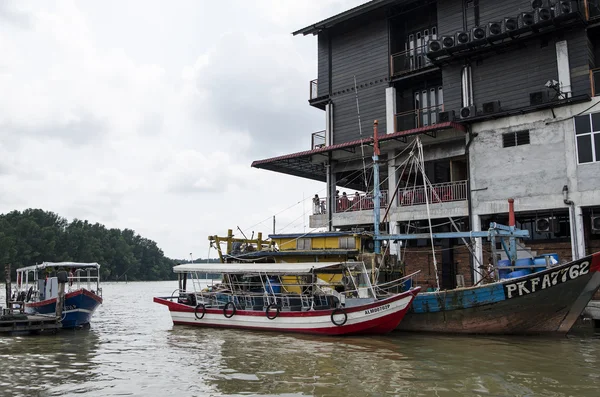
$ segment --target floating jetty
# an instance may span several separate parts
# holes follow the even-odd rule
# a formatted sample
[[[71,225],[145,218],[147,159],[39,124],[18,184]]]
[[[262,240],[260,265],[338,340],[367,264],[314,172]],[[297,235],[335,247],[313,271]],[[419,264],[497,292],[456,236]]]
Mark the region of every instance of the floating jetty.
[[[2,314],[0,317],[0,334],[24,334],[22,333],[38,334],[44,332],[56,332],[61,328],[60,315],[32,315],[24,313],[25,302],[21,301],[15,301],[11,300],[11,290],[10,265],[6,265],[6,308],[2,308]]]
[[[7,309],[4,309],[5,313],[0,318],[0,334],[30,333],[34,334],[44,332],[56,332],[61,327],[61,323],[55,316],[35,315],[29,315],[21,313],[16,313],[12,312],[6,313]]]

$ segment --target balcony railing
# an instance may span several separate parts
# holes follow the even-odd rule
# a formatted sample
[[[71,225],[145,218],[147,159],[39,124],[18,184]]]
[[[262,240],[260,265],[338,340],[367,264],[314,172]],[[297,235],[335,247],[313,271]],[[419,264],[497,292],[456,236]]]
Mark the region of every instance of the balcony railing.
[[[363,194],[357,194],[349,196],[338,196],[335,213],[351,212],[356,211],[373,210],[374,206],[373,197],[373,193]],[[319,199],[318,203],[313,201],[313,215],[327,214],[327,199]],[[388,191],[381,191],[380,205],[382,209],[388,206]]]
[[[439,112],[443,111],[443,104],[435,106],[398,113],[395,115],[396,121],[396,131],[403,131],[421,127],[436,124],[439,119]]]
[[[391,55],[391,66],[392,76],[396,76],[404,74],[433,65],[426,55],[427,51],[427,45],[423,46],[417,47]]]
[[[312,100],[318,97],[318,79],[313,79],[315,80],[310,81],[310,100]]]
[[[323,131],[319,131],[312,134],[311,139],[311,149],[317,149],[325,146],[326,142],[325,135],[326,131],[324,129]]]
[[[426,198],[429,203],[436,203],[458,201],[462,201],[467,200],[467,180],[450,182],[436,184],[429,186],[426,190],[423,186],[415,188],[409,187],[398,190],[398,206],[410,206],[426,204]]]
[[[587,4],[587,19],[590,21],[596,21],[600,20],[600,1],[596,0],[584,0]]]
[[[596,68],[598,69],[594,69],[590,70],[590,75],[592,92],[592,96],[600,96],[600,68]]]

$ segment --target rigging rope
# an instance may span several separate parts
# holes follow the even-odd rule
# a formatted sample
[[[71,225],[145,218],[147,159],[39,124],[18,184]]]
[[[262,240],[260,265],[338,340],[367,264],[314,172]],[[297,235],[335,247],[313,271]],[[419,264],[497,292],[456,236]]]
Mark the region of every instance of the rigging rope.
[[[368,190],[368,184],[366,168],[365,159],[364,149],[364,145],[362,142],[362,130],[359,104],[358,91],[356,77],[354,74],[354,87],[356,103],[359,131],[361,142],[361,149],[363,169],[364,176],[365,190]]]
[[[426,206],[428,219],[431,245],[433,261],[435,272],[436,283],[438,292],[440,289],[439,276],[438,271],[433,234],[433,231],[431,223],[431,216],[430,212],[429,199],[426,191],[425,196]],[[426,179],[424,164],[424,160],[423,149],[422,144],[419,138],[417,138],[417,144],[419,155],[418,153],[420,163],[419,164],[423,176],[424,182]],[[425,188],[427,186],[424,184]]]

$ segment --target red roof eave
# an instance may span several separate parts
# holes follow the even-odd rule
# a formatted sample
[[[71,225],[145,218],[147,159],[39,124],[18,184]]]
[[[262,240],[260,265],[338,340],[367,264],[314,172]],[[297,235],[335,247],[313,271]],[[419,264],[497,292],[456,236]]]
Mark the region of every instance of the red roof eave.
[[[342,143],[320,148],[275,157],[266,159],[253,161],[251,167],[257,167],[261,165],[267,164],[282,160],[286,160],[300,158],[320,154],[324,154],[338,150],[373,143],[373,136],[361,139]],[[390,134],[379,134],[378,138],[380,142],[407,136],[421,134],[439,130],[454,129],[464,132],[466,132],[466,128],[464,125],[454,122],[445,122],[430,126],[426,126],[408,130],[401,131]]]

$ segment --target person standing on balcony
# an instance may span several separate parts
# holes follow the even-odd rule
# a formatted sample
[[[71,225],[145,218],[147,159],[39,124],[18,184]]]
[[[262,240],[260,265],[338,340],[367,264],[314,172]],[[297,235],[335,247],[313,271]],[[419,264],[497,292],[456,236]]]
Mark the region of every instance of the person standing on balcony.
[[[355,192],[354,198],[352,203],[352,207],[354,211],[360,211],[361,209],[361,198],[359,192]]]
[[[316,215],[320,214],[320,199],[317,193],[314,197],[313,200],[313,214]]]
[[[349,207],[349,202],[348,197],[345,192],[344,191],[340,200],[340,206],[342,211],[347,211]]]

